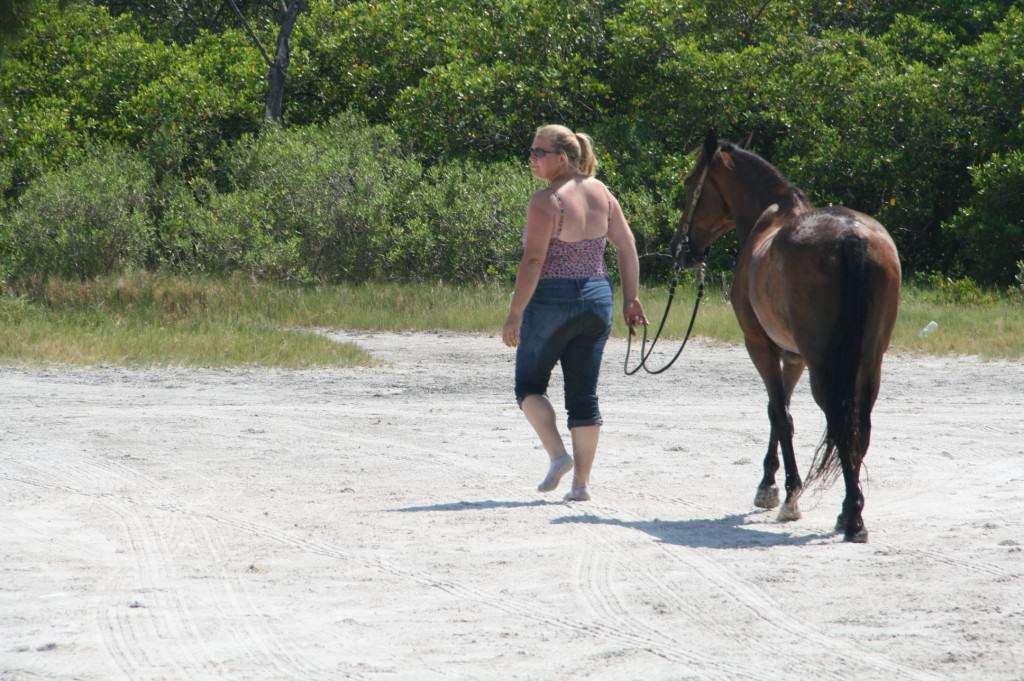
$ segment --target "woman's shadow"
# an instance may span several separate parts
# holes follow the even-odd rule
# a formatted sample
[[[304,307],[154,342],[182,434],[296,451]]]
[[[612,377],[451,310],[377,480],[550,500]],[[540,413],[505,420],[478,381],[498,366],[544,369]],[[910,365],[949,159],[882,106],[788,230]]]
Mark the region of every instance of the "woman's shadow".
[[[659,519],[627,521],[615,518],[604,518],[589,514],[569,516],[552,519],[552,524],[570,524],[574,523],[625,527],[645,532],[662,543],[698,548],[727,549],[778,546],[798,546],[826,541],[833,537],[832,533],[820,533],[796,534],[758,529],[763,523],[751,522],[751,518],[763,516],[764,512],[731,515],[716,519],[663,520]]]
[[[423,512],[464,511],[506,508],[522,508],[552,505],[561,505],[565,502],[545,500],[522,501],[516,500],[484,500],[480,501],[462,501],[447,503],[405,507],[392,510],[395,512],[410,513]]]

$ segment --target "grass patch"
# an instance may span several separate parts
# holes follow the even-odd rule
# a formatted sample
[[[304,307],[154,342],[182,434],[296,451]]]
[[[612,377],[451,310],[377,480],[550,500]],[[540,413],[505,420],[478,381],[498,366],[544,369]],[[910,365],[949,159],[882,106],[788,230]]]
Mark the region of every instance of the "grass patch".
[[[498,334],[506,314],[512,285],[453,286],[442,284],[384,284],[318,287],[293,287],[252,281],[243,277],[224,279],[186,278],[137,273],[85,282],[53,280],[28,284],[15,294],[0,297],[0,362],[7,364],[80,364],[212,366],[275,366],[291,368],[370,365],[374,359],[355,345],[335,342],[315,332],[322,328],[406,331],[444,330]],[[932,287],[908,286],[904,290],[893,346],[896,351],[1019,359],[1024,357],[1024,307],[1020,296],[988,295],[969,302],[953,299]],[[695,335],[730,343],[743,342],[731,307],[720,286],[709,286],[695,325]],[[696,294],[692,285],[680,285],[664,334],[676,340],[684,335]],[[642,292],[653,333],[664,312],[668,292],[665,286],[645,287]],[[625,336],[618,298],[613,336]],[[936,332],[921,338],[918,331],[933,319],[939,326]]]
[[[376,363],[368,353],[352,343],[338,343],[312,331],[278,323],[270,315],[256,313],[251,303],[246,310],[231,306],[232,294],[245,287],[241,285],[134,275],[130,278],[104,279],[92,283],[52,282],[34,295],[0,297],[0,362],[7,364],[107,364],[123,366],[172,365],[195,367],[258,366],[301,368],[325,366],[367,366]]]
[[[911,285],[903,289],[900,313],[892,345],[898,350],[943,355],[974,355],[987,359],[1007,359],[1018,360],[1024,358],[1024,299],[1019,295],[1012,296],[989,294],[973,303],[939,296],[934,289]],[[938,324],[937,330],[923,338],[918,334],[932,320]]]

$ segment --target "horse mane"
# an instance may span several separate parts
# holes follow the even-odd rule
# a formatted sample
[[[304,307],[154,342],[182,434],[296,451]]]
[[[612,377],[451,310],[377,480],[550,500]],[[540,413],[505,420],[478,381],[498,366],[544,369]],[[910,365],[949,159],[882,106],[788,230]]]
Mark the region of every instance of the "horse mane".
[[[746,165],[754,170],[758,184],[774,187],[778,197],[778,201],[782,209],[791,208],[801,204],[811,206],[810,202],[802,190],[789,181],[782,172],[767,160],[755,153],[740,146],[725,138],[721,138],[718,142],[721,151],[736,156],[747,161]]]

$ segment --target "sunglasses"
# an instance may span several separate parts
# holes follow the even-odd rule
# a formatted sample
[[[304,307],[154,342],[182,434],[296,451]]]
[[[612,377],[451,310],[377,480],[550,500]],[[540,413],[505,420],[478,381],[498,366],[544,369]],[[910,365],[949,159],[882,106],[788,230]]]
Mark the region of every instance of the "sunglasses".
[[[544,158],[547,154],[555,154],[560,153],[553,150],[548,150],[541,148],[530,148],[529,153],[532,157],[540,159]]]

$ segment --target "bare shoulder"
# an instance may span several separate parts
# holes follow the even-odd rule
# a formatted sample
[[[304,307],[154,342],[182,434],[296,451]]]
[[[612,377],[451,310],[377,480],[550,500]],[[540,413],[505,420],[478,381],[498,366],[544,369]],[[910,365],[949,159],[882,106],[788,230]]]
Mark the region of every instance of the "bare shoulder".
[[[595,192],[611,194],[610,189],[605,184],[605,183],[595,177],[589,177],[582,181],[582,184],[588,191]]]
[[[613,209],[618,206],[618,201],[611,189],[603,182],[595,178],[591,177],[586,180],[584,184],[590,196],[595,200],[599,200],[602,202],[607,202],[611,205]]]
[[[556,200],[551,190],[547,188],[536,191],[532,194],[528,206],[529,212],[533,214],[540,214],[557,213],[558,208],[556,204]]]
[[[547,242],[553,236],[558,220],[559,210],[552,192],[548,189],[543,189],[534,193],[531,197],[528,205],[525,230],[527,245]]]

